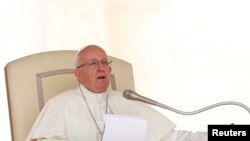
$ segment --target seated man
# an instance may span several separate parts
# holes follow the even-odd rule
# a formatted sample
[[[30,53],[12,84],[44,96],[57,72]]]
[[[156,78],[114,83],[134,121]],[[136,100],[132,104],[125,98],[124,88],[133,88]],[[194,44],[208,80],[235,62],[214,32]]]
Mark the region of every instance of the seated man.
[[[39,115],[30,132],[25,141],[57,141],[61,140],[68,141],[101,141],[104,131],[104,125],[103,114],[107,113],[112,114],[138,116],[142,117],[147,120],[148,124],[146,135],[146,141],[164,141],[177,140],[181,141],[190,140],[203,141],[207,140],[207,133],[193,133],[186,131],[174,131],[175,124],[166,117],[146,104],[134,101],[127,100],[122,97],[122,92],[110,90],[107,89],[110,83],[110,78],[111,68],[110,63],[104,50],[98,46],[94,45],[89,45],[78,52],[76,56],[74,74],[79,82],[79,87],[75,89],[69,90],[62,93],[49,100]],[[134,108],[127,108],[132,107]]]

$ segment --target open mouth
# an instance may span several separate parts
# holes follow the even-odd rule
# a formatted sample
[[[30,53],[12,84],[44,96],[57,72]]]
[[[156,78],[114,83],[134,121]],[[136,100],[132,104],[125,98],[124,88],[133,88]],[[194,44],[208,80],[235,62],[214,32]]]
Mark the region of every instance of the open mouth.
[[[107,77],[103,76],[98,76],[97,79],[105,79]]]

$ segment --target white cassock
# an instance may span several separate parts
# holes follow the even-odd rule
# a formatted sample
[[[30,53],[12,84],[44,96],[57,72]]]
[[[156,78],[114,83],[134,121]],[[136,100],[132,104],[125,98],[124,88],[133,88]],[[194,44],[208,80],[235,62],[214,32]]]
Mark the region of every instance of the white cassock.
[[[128,100],[122,97],[122,92],[115,91],[109,90],[106,92],[100,94],[96,94],[89,91],[82,85],[75,89],[69,90],[62,93],[49,100],[46,104],[36,120],[30,132],[25,141],[32,141],[36,140],[41,141],[101,141],[101,135],[98,129],[99,128],[103,133],[104,125],[103,115],[106,111],[106,102],[108,102],[107,112],[111,114],[139,116],[147,120],[148,124],[146,135],[146,141],[207,141],[207,133],[194,133],[187,131],[174,131],[175,124],[166,117],[151,107],[146,104],[134,101]],[[106,99],[108,93],[108,101]],[[97,128],[95,123],[96,122],[98,126]],[[80,87],[82,91],[81,94]],[[86,102],[84,99],[85,96]],[[91,113],[93,116],[92,118]]]

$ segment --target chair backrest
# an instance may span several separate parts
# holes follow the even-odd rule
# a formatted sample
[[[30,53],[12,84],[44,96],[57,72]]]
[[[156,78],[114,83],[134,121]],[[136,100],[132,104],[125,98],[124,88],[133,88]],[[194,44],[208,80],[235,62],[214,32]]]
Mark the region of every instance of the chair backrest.
[[[20,58],[8,63],[5,67],[5,75],[7,92],[9,111],[12,141],[24,141],[27,135],[40,111],[48,99],[59,93],[68,89],[77,87],[78,83],[71,70],[74,68],[74,60],[77,50],[62,50],[60,51],[51,51],[39,53],[27,56]],[[108,56],[112,61],[112,66],[111,83],[110,88],[115,90],[119,90],[130,89],[134,90],[134,81],[133,76],[132,65],[127,62],[114,57]]]

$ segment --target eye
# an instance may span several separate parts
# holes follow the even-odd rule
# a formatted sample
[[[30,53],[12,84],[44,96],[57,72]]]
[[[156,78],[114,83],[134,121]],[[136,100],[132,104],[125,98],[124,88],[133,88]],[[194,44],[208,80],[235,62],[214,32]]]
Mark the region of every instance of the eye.
[[[90,61],[88,64],[91,66],[95,66],[98,65],[99,62],[96,60],[92,60],[94,61]]]
[[[108,65],[109,63],[109,61],[107,60],[103,60],[100,62],[104,65]]]

